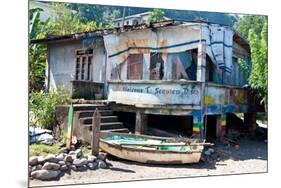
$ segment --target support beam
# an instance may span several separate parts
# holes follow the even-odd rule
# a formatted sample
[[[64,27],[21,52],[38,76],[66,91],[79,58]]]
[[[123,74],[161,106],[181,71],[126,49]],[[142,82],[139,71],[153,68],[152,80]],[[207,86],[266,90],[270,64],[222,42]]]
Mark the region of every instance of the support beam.
[[[135,134],[144,134],[147,129],[147,115],[140,111],[137,111],[136,114],[135,132]]]
[[[216,115],[216,137],[217,141],[222,141],[225,133],[225,121],[222,121],[222,117],[223,118],[225,119],[226,118],[221,116],[223,115]]]
[[[201,113],[200,114],[194,115],[193,116],[193,131],[192,136],[194,137],[198,137],[196,138],[202,137],[202,133],[201,135],[203,124],[203,117]]]
[[[249,131],[251,135],[255,135],[255,131],[257,126],[256,123],[256,113],[244,113],[244,123],[248,128]]]
[[[226,132],[226,114],[224,113],[222,113],[220,117],[220,130],[221,128],[220,134],[220,138],[218,138],[222,141]]]
[[[206,78],[206,45],[202,43],[200,43],[198,47],[198,53],[197,66],[197,70],[196,77],[197,81],[205,82]]]

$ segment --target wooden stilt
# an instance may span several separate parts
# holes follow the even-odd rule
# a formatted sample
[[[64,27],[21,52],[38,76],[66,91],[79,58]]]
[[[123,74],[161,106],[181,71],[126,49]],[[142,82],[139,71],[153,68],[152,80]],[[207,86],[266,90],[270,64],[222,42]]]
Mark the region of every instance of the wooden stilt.
[[[98,109],[96,109],[93,115],[92,124],[93,128],[92,126],[92,155],[93,155],[97,156],[99,153],[99,147],[100,131],[100,112],[99,114]]]
[[[135,132],[135,134],[141,134],[145,133],[145,132],[147,128],[147,115],[140,111],[137,111],[136,114]]]

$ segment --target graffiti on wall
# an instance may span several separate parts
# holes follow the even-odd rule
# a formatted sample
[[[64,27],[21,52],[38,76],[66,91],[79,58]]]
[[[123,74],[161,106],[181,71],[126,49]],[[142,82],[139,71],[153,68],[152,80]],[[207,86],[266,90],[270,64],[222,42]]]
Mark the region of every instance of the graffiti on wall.
[[[200,87],[193,84],[185,84],[167,83],[163,84],[131,83],[109,83],[109,100],[124,103],[130,103],[139,104],[137,103],[146,104],[175,104],[196,105],[200,105],[200,91],[201,93]]]

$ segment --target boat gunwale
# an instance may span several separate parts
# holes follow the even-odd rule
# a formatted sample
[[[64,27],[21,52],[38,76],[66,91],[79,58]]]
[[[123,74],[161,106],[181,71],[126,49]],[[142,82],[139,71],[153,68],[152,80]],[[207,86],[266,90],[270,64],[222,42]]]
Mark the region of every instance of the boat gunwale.
[[[100,141],[101,142],[115,148],[119,150],[125,150],[137,152],[155,153],[160,154],[169,154],[173,153],[178,154],[189,154],[198,153],[202,153],[204,146],[195,146],[197,147],[201,147],[203,148],[198,150],[182,151],[174,151],[164,150],[160,150],[154,149],[156,150],[150,150],[141,148],[127,147],[120,144],[115,143],[111,143],[101,138]],[[192,146],[191,147],[192,149]]]

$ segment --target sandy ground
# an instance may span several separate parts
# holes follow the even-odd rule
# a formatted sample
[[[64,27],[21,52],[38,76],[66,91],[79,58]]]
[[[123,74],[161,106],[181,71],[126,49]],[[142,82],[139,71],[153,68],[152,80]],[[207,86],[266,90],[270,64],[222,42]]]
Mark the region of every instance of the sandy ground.
[[[240,148],[236,150],[233,146],[219,145],[214,146],[215,152],[212,156],[203,156],[205,160],[197,164],[181,165],[151,165],[143,164],[122,160],[112,157],[107,160],[112,166],[108,169],[89,170],[82,172],[76,172],[72,171],[64,174],[56,181],[50,181],[30,180],[30,186],[46,186],[57,185],[89,183],[114,182],[139,180],[160,179],[168,178],[187,177],[205,176],[216,175],[232,174],[255,173],[267,172],[267,143],[262,140],[241,139],[240,142]]]

